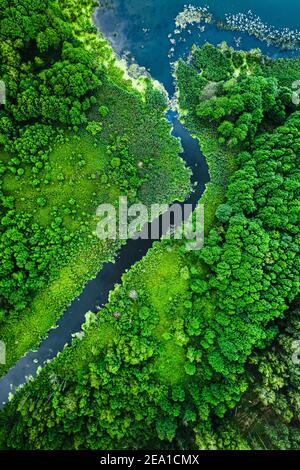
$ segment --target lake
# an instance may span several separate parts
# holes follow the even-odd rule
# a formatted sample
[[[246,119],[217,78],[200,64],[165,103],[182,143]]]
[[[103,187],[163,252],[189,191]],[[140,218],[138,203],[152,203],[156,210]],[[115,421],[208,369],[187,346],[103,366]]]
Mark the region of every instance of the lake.
[[[284,7],[281,0],[210,0],[206,1],[198,0],[189,3],[196,7],[203,7],[207,5],[214,18],[215,23],[206,25],[202,33],[197,24],[189,26],[179,34],[174,34],[176,17],[189,2],[181,0],[108,0],[109,6],[101,7],[96,11],[94,19],[96,24],[110,41],[115,51],[120,55],[126,54],[128,62],[136,61],[140,66],[144,66],[153,77],[163,83],[171,95],[174,91],[171,64],[181,56],[186,57],[193,43],[200,45],[207,41],[215,45],[225,40],[230,46],[246,50],[259,47],[267,54],[274,57],[299,55],[299,51],[284,52],[277,48],[244,33],[228,31],[218,29],[215,22],[224,20],[226,14],[246,13],[250,10],[261,18],[263,22],[276,28],[288,28],[294,30],[299,27],[300,9],[300,0],[285,0]],[[174,50],[172,57],[168,57],[173,46]],[[171,43],[175,38],[176,44]]]

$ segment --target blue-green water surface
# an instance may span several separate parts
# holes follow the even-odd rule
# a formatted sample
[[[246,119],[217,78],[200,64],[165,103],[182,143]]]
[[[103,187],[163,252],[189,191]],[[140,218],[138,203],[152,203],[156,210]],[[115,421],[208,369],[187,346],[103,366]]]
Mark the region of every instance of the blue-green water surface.
[[[187,54],[193,44],[201,45],[206,41],[216,45],[223,41],[227,42],[230,46],[246,50],[259,47],[264,53],[273,57],[292,56],[299,55],[299,50],[284,51],[274,45],[268,45],[266,41],[262,41],[248,34],[235,31],[227,31],[217,27],[218,22],[224,20],[226,14],[247,13],[250,9],[252,14],[260,17],[264,23],[277,29],[288,28],[295,31],[300,28],[300,0],[232,0],[194,0],[189,3],[185,0],[109,0],[110,7],[100,7],[95,14],[95,22],[109,39],[116,52],[121,55],[127,54],[129,62],[133,60],[148,70],[154,78],[160,81],[171,94],[174,90],[172,75],[172,62]],[[176,17],[188,4],[198,7],[208,6],[214,20],[212,24],[205,25],[205,31],[201,32],[197,24],[190,25],[180,34],[174,34]],[[169,58],[171,47],[174,47],[174,51]],[[174,37],[176,41],[175,45],[170,42]]]

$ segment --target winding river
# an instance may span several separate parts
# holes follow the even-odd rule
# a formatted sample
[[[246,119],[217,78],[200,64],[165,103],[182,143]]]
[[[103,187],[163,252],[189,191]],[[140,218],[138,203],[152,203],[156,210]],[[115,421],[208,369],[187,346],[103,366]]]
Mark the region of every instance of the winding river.
[[[176,46],[171,42],[174,26],[174,19],[186,1],[180,0],[126,0],[115,0],[113,8],[97,9],[94,16],[95,23],[107,37],[118,54],[126,54],[129,61],[134,57],[137,62],[145,67],[152,76],[163,84],[171,97],[174,93],[171,61],[187,53],[193,42],[200,44],[207,40],[215,44],[225,39],[232,47],[236,41],[236,34],[227,31],[220,32],[214,25],[210,25],[200,38],[198,29],[191,25],[191,29],[179,35]],[[56,328],[50,330],[48,335],[35,352],[30,351],[14,365],[0,381],[0,408],[6,403],[10,392],[14,392],[19,385],[26,383],[28,377],[36,375],[37,369],[47,361],[53,359],[72,339],[73,334],[80,331],[87,311],[93,311],[107,302],[109,293],[117,282],[121,281],[122,274],[143,257],[152,245],[154,241],[138,239],[128,241],[120,250],[114,263],[107,263],[94,279],[88,282],[81,295],[72,302],[58,322]],[[185,202],[191,204],[195,208],[209,178],[207,165],[198,143],[178,120],[176,114],[171,110],[166,113],[166,117],[172,125],[172,134],[181,140],[183,158],[192,171],[192,184],[195,189]],[[270,47],[266,51],[266,46],[251,37],[243,37],[242,49],[260,46],[264,52],[277,56],[286,54]],[[215,6],[235,5],[237,0],[223,1],[215,0]],[[252,0],[247,3],[261,5],[257,0]],[[194,1],[193,4],[203,5],[203,1]],[[279,0],[272,0],[273,5]],[[151,222],[157,224],[159,219]]]

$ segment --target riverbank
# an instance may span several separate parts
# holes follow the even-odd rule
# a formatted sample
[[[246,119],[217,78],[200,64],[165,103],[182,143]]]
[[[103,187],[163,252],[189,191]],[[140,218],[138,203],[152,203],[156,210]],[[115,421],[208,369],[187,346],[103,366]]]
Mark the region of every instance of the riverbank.
[[[208,166],[210,179],[202,196],[199,202],[205,206],[205,233],[207,234],[214,225],[216,208],[223,202],[229,178],[233,174],[236,169],[236,161],[235,163],[236,152],[232,150],[219,145],[217,133],[215,126],[206,126],[196,120],[195,111],[195,104],[192,97],[193,93],[197,96],[201,95],[204,85],[198,77],[190,66],[181,61],[174,64],[174,77],[176,80],[175,107],[178,112],[180,121],[189,131],[193,137],[198,140],[201,149],[204,155]],[[178,71],[179,65],[187,69],[182,74],[182,70]],[[185,86],[189,83],[189,89]]]

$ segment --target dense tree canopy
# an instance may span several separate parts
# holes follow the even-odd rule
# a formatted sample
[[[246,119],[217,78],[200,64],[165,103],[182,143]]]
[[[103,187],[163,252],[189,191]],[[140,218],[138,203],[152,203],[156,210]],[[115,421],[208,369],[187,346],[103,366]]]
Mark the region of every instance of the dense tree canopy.
[[[216,48],[206,43],[201,49],[195,47],[192,51],[189,65],[180,60],[177,65],[177,72],[179,79],[188,85],[180,90],[179,103],[184,108],[188,106],[200,125],[210,121],[212,126],[217,128],[220,144],[227,144],[232,147],[249,145],[254,139],[257,133],[262,130],[266,123],[271,126],[283,124],[286,116],[295,110],[291,98],[293,80],[287,85],[276,65],[276,61],[270,61],[255,50],[247,53],[234,51],[223,44],[221,48]],[[292,69],[291,76],[297,77],[298,62],[294,62],[292,68],[287,61],[287,67]]]
[[[218,208],[217,217],[224,224],[213,229],[207,239],[205,247],[195,255],[209,265],[211,270],[205,285],[201,280],[201,291],[191,285],[196,297],[200,294],[203,303],[203,294],[209,303],[212,295],[216,295],[215,312],[212,318],[202,324],[202,338],[199,343],[207,350],[207,369],[222,375],[226,380],[220,380],[218,387],[218,396],[211,394],[216,385],[210,384],[205,387],[202,393],[203,402],[209,403],[221,415],[225,412],[226,404],[233,406],[244,386],[238,375],[244,371],[244,364],[254,347],[262,347],[266,340],[272,338],[274,331],[266,328],[269,321],[282,315],[299,291],[299,185],[298,152],[300,140],[300,121],[297,113],[283,127],[279,127],[271,134],[264,134],[254,142],[252,153],[240,153],[238,159],[239,168],[229,181],[226,203]],[[213,380],[210,372],[209,383]]]

